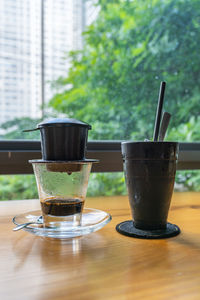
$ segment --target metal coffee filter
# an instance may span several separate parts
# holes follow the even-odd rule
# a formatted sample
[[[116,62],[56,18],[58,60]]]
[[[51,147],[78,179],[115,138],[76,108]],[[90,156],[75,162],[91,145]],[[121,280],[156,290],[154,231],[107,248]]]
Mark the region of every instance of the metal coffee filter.
[[[50,120],[44,121],[38,124],[37,128],[29,130],[24,130],[25,132],[37,130],[40,130],[41,136],[41,140],[42,158],[45,160],[60,160],[64,161],[83,160],[85,159],[86,145],[87,147],[88,130],[91,130],[91,125],[88,124],[79,120],[67,118],[56,118]]]

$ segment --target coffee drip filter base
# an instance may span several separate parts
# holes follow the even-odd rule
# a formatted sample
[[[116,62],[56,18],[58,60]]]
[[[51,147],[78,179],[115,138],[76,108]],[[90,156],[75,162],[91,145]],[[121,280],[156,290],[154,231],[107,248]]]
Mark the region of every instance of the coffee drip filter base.
[[[149,230],[145,230],[139,229],[134,226],[134,222],[132,220],[128,220],[118,224],[116,227],[116,230],[121,234],[122,234],[126,236],[138,238],[143,239],[159,239],[173,237],[179,234],[180,233],[180,229],[177,225],[169,223],[168,222],[165,229]]]
[[[71,164],[76,164],[81,163],[79,164],[93,163],[97,163],[100,161],[96,159],[91,159],[75,160],[53,160],[37,159],[33,159],[28,161],[30,162],[28,163],[42,163],[57,164],[55,163],[60,164],[64,164],[62,163]]]
[[[82,170],[82,166],[85,164],[99,163],[98,162],[100,161],[93,159],[76,160],[72,161],[57,161],[45,160],[41,159],[39,160],[29,160],[29,163],[46,164],[47,170],[51,172],[66,172],[70,173],[74,172],[78,172]]]

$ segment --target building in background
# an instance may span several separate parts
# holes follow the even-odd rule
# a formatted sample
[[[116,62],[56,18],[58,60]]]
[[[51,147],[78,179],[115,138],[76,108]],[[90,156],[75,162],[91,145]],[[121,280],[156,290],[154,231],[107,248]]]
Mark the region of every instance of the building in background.
[[[97,17],[99,12],[99,6],[97,5],[98,1],[99,0],[86,0],[85,3],[85,26],[87,26],[91,24]]]
[[[40,104],[40,53],[41,49],[40,42],[40,11],[39,0],[31,1],[25,1],[0,0],[0,123],[4,122],[13,118],[14,117],[29,116],[34,117],[38,115],[38,108]]]
[[[42,113],[42,102],[48,102],[52,95],[51,82],[61,76],[66,76],[69,68],[69,63],[66,58],[66,54],[71,50],[81,49],[83,45],[83,40],[82,33],[87,25],[88,25],[97,17],[98,9],[94,5],[95,1],[73,0],[0,0],[0,124],[16,117],[22,117],[27,116],[33,118],[41,117]]]

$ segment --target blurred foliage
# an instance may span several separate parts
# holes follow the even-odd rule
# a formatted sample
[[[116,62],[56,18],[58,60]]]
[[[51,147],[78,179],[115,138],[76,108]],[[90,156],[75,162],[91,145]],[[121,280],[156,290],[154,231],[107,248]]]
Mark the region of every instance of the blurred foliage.
[[[186,141],[189,142],[200,141],[200,116],[196,117],[192,116],[193,117],[190,117],[189,121],[179,125],[179,126],[171,128],[171,129],[167,137],[168,140],[176,140],[184,142]]]
[[[200,170],[195,170],[191,171],[177,171],[176,175],[176,179],[175,190],[178,191],[200,191]]]
[[[34,175],[0,175],[0,200],[34,199],[38,199],[38,195],[35,177]],[[91,173],[90,177],[87,196],[97,196],[104,195],[108,196],[113,195],[126,195],[126,188],[123,173]]]
[[[104,195],[108,196],[115,195],[123,195],[127,194],[126,190],[125,179],[123,173],[91,173],[90,177],[87,196],[97,196]]]
[[[6,122],[1,125],[1,129],[5,130],[5,134],[2,134],[0,137],[2,139],[8,139],[6,140],[15,139],[27,139],[32,140],[37,139],[37,141],[40,137],[40,135],[39,131],[22,132],[24,131],[22,130],[32,129],[36,128],[38,123],[42,122],[41,121],[41,119],[35,119],[27,117],[22,117],[24,118],[15,118]]]
[[[0,175],[0,200],[6,200],[29,199],[37,199],[38,195],[36,183],[34,175]],[[101,196],[120,195],[125,195],[127,194],[124,177],[123,173],[91,173],[89,183],[87,197]],[[200,191],[200,170],[196,170],[192,171],[177,171],[175,187],[175,191]]]
[[[34,175],[1,175],[0,178],[0,200],[9,200],[16,199],[14,200],[21,199],[31,199],[38,198],[36,183]]]
[[[176,140],[186,142],[200,141],[200,57],[199,53],[200,35],[200,0],[144,0],[140,1],[122,0],[99,0],[97,4],[100,8],[99,16],[87,29],[84,35],[85,42],[82,50],[70,52],[68,57],[71,67],[66,77],[61,77],[51,85],[55,90],[55,95],[49,104],[57,113],[82,120],[91,124],[93,129],[89,134],[89,139],[105,139],[118,140],[123,139],[144,140],[144,138],[152,138],[160,81],[165,80],[167,84],[165,98],[164,109],[172,114],[167,140]],[[14,175],[16,176],[0,176],[0,199],[12,199],[33,198],[37,197],[36,185],[33,176]],[[88,192],[88,196],[122,194],[126,193],[123,173],[102,173],[100,174],[91,174]],[[24,129],[34,128],[41,121],[28,118],[22,118],[7,122],[1,127],[8,131],[1,138],[12,139],[19,138],[32,139],[39,138],[38,132],[20,133]],[[179,171],[176,177],[176,188],[200,191],[200,171]]]
[[[159,1],[145,0],[141,1],[107,0],[101,0],[98,4],[101,8],[98,18],[87,30],[84,35],[85,39],[83,50],[70,52],[69,57],[72,63],[67,78],[59,78],[55,84],[57,91],[61,88],[61,93],[57,92],[50,103],[55,109],[65,113],[69,116],[81,119],[93,125],[93,129],[90,133],[90,138],[97,139],[122,139],[133,138],[141,140],[152,137],[160,81],[164,79],[167,83],[165,102],[165,109],[173,114],[171,125],[174,128],[189,121],[191,116],[197,119],[200,109],[200,58],[199,54],[200,32],[200,0],[167,0]],[[196,138],[200,140],[200,134]]]

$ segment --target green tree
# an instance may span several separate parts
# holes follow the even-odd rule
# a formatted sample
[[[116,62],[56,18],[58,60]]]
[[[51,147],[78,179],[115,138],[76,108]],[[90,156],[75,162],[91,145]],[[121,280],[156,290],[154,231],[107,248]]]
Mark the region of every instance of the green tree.
[[[171,140],[176,140],[183,141],[192,142],[196,141],[200,139],[200,116],[197,117],[193,116],[187,121],[188,122],[183,123],[176,127],[171,128],[171,129],[168,135],[168,139]]]
[[[38,198],[38,195],[36,183],[34,175],[3,175],[1,176],[0,177],[0,200],[27,199],[34,199]]]
[[[23,132],[23,130],[29,129],[33,129],[37,127],[37,124],[41,122],[41,119],[35,119],[27,117],[22,117],[24,118],[15,118],[6,122],[5,122],[1,125],[1,129],[5,129],[5,133],[0,136],[1,139],[32,139],[30,140],[38,139],[40,138],[40,134],[39,131]]]
[[[191,115],[197,118],[200,108],[199,96],[200,92],[200,58],[199,54],[200,34],[200,0],[154,0],[133,1],[129,0],[99,0],[100,12],[97,19],[87,30],[84,35],[85,39],[83,50],[71,52],[69,56],[71,63],[71,68],[66,78],[59,78],[56,84],[57,91],[61,87],[61,93],[57,92],[50,104],[57,110],[65,113],[69,116],[84,120],[93,125],[93,130],[90,134],[90,138],[101,139],[119,139],[132,138],[143,139],[152,137],[159,85],[161,80],[165,80],[167,84],[165,103],[165,109],[173,114],[171,126],[175,127],[182,123],[188,122]],[[200,140],[200,133],[195,137]]]

